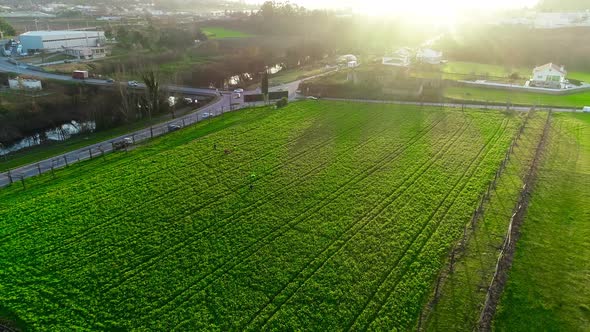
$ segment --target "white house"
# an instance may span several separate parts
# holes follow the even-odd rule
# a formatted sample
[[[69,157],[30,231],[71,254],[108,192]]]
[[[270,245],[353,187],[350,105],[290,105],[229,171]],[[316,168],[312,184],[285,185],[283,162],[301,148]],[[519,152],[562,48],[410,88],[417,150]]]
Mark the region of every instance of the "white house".
[[[358,65],[357,61],[350,61],[347,63],[347,67],[350,68],[354,68],[358,66]]]
[[[10,89],[19,90],[42,90],[42,84],[39,80],[17,77],[13,79],[9,79],[9,85]]]
[[[567,72],[563,66],[559,66],[552,63],[549,63],[544,65],[534,68],[532,77],[529,83],[530,86],[559,89],[565,88],[567,84],[566,79]]]
[[[418,51],[416,55],[416,56],[419,62],[424,63],[435,65],[441,64],[441,63],[443,59],[443,53],[439,51],[436,51],[428,48],[424,48],[419,50]]]
[[[382,58],[382,65],[401,67],[408,67],[411,62],[412,51],[408,48],[402,48],[394,52],[392,56],[387,56]]]
[[[343,65],[341,66],[351,67],[351,63],[354,63],[354,67],[358,66],[358,60],[356,56],[351,54],[347,54],[345,55],[339,56],[337,60],[338,64]]]

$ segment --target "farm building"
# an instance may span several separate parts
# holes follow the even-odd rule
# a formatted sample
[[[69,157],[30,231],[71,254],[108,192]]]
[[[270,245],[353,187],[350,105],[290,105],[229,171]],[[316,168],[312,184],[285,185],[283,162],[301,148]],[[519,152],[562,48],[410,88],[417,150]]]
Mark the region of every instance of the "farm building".
[[[531,86],[549,88],[560,89],[566,87],[566,78],[567,72],[563,66],[558,66],[552,63],[549,63],[544,65],[534,68],[532,77],[529,84]]]
[[[19,90],[42,90],[42,85],[41,81],[34,79],[21,77],[17,77],[13,79],[9,79],[9,87],[10,89]]]
[[[103,47],[73,47],[65,49],[65,54],[73,56],[79,59],[96,59],[105,57],[107,54],[107,49]]]
[[[104,32],[100,31],[83,31],[65,30],[63,31],[31,31],[20,35],[19,38],[24,51],[29,52],[45,50],[46,51],[56,51],[69,48],[80,47],[96,47],[100,46],[105,38]]]
[[[439,51],[432,50],[432,49],[425,48],[418,51],[416,56],[419,62],[435,65],[441,64],[443,55],[443,53]]]
[[[392,56],[386,56],[382,58],[382,63],[383,65],[399,67],[408,67],[411,63],[411,59],[413,52],[410,48],[402,48],[394,52]]]

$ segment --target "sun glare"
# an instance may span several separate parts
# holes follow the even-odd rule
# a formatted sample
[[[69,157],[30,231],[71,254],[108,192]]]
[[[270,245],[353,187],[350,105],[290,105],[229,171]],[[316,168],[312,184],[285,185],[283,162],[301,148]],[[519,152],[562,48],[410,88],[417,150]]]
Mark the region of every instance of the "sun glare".
[[[374,16],[397,15],[406,15],[416,17],[428,18],[435,21],[431,23],[451,23],[456,20],[461,13],[467,11],[480,11],[483,13],[493,10],[528,7],[536,4],[539,0],[496,0],[492,1],[486,0],[414,0],[410,1],[400,0],[292,0],[291,2],[296,3],[311,8],[350,8],[355,12]]]

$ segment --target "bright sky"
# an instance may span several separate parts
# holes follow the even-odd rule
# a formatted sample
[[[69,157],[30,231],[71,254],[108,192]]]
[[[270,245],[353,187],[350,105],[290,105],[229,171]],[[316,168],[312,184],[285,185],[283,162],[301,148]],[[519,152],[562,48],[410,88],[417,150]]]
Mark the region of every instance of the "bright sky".
[[[352,8],[355,12],[372,15],[386,15],[406,13],[409,14],[429,17],[442,18],[446,20],[452,20],[460,11],[473,10],[485,12],[490,10],[518,8],[534,6],[539,0],[291,0],[290,2],[312,9],[319,8]]]

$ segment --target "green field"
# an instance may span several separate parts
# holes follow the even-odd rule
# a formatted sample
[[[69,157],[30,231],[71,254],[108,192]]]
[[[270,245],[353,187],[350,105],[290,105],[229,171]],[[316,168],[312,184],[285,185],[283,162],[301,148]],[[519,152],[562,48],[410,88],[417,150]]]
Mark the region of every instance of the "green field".
[[[216,39],[239,38],[243,38],[252,37],[253,35],[240,31],[236,30],[229,29],[221,27],[205,27],[201,29],[209,39]]]
[[[294,103],[280,110],[261,108],[232,113],[159,138],[131,151],[77,164],[54,174],[27,180],[27,190],[15,185],[0,192],[0,315],[29,330],[120,329],[153,330],[412,330],[451,246],[455,243],[522,121],[522,115],[496,112],[443,110],[406,106],[311,101]]]
[[[585,92],[567,95],[551,95],[526,92],[519,92],[495,89],[466,87],[449,87],[445,89],[444,96],[455,100],[464,100],[474,102],[484,102],[507,103],[508,101],[512,104],[551,106],[582,109],[580,108],[590,105],[590,92]]]
[[[590,220],[590,115],[582,114],[561,114],[555,116],[544,163],[541,167],[538,179],[516,249],[513,265],[509,277],[495,320],[495,329],[501,331],[590,331],[590,267],[589,263],[590,251]]]
[[[590,73],[580,72],[568,72],[567,78],[570,79],[574,79],[588,83],[590,83]]]
[[[525,78],[531,76],[533,68],[494,65],[469,62],[454,61],[450,61],[442,67],[442,72],[450,74],[474,75],[479,76],[502,77],[507,77],[516,72],[520,77]]]

